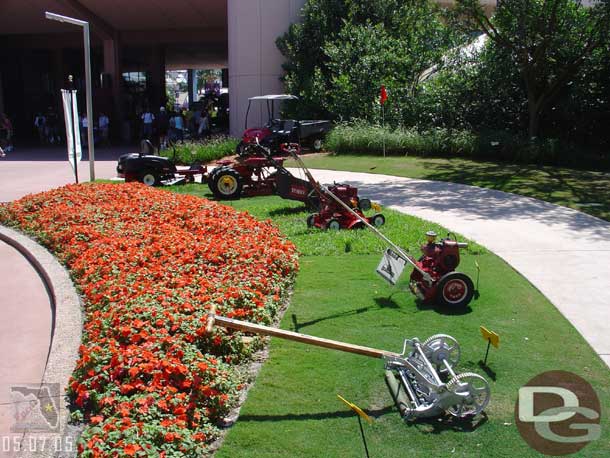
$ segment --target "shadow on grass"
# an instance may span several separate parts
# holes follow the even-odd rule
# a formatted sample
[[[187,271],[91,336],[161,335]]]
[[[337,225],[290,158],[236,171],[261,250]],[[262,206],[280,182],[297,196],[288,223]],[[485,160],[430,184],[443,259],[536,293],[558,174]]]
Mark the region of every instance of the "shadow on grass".
[[[446,431],[461,432],[468,433],[476,430],[487,422],[488,418],[487,414],[484,412],[477,416],[463,419],[451,416],[427,418],[409,422],[407,424],[418,429],[421,432],[425,434],[440,434]]]
[[[297,421],[320,420],[335,418],[345,418],[356,417],[355,413],[349,410],[339,410],[341,411],[297,414],[259,415],[243,415],[239,417],[239,422],[265,422],[288,421]],[[397,413],[393,405],[377,409],[373,410],[363,409],[369,416],[376,418],[392,413]]]
[[[296,207],[289,207],[277,208],[269,211],[269,215],[272,217],[277,216],[287,216],[301,214],[306,214],[307,210],[305,206],[300,206]]]

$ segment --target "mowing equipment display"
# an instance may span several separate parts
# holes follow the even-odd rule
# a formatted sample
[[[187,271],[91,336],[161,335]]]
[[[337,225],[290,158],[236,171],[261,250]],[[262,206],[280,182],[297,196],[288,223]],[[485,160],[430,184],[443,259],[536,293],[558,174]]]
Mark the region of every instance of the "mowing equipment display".
[[[459,418],[471,417],[482,412],[488,404],[491,396],[489,384],[486,379],[475,373],[456,373],[455,369],[460,359],[461,353],[458,342],[452,336],[440,334],[432,336],[421,343],[417,338],[405,339],[402,352],[398,353],[327,339],[223,317],[216,314],[216,307],[213,306],[208,318],[206,329],[208,333],[212,331],[214,324],[227,328],[261,335],[272,336],[302,343],[385,360],[385,377],[387,385],[401,415],[406,421],[439,416],[446,413]]]

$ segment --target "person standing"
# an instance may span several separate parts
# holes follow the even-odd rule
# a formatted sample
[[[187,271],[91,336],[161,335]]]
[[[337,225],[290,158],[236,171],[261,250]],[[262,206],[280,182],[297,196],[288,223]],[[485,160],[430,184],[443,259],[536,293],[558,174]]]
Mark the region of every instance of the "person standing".
[[[184,137],[183,138],[184,130],[184,120],[180,112],[175,112],[170,120],[170,125],[174,131],[172,136],[174,140],[178,141],[182,141]]]
[[[88,141],[88,119],[86,115],[85,114],[81,114],[80,120],[81,140],[81,144],[83,145],[87,145]]]
[[[160,148],[167,148],[167,138],[169,126],[169,117],[166,111],[165,107],[160,107],[159,114],[158,113],[157,123],[159,135]]]
[[[41,112],[38,112],[35,118],[34,122],[34,126],[35,126],[38,133],[40,146],[41,145],[43,145],[46,141],[46,119],[42,114]]]
[[[13,149],[12,140],[13,132],[13,128],[12,124],[10,120],[5,113],[0,113],[0,142],[5,145],[3,152],[11,152]]]
[[[155,117],[153,113],[151,113],[149,109],[145,109],[147,110],[141,115],[141,119],[143,124],[143,131],[142,129],[144,139],[151,139],[153,132],[153,124]]]
[[[98,121],[98,126],[101,142],[105,145],[109,145],[109,119],[107,115],[103,112],[101,112]]]

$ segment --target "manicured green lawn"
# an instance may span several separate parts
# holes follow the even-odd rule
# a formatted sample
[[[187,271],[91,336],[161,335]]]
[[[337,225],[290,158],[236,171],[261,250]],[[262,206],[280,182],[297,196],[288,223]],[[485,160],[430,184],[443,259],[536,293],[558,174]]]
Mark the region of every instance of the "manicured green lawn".
[[[485,344],[479,334],[479,326],[484,325],[502,335],[501,349],[491,351],[490,366],[497,375],[496,381],[489,379],[493,396],[484,416],[468,423],[435,419],[408,424],[401,420],[385,385],[382,361],[272,338],[269,359],[263,366],[235,425],[230,429],[217,457],[364,457],[356,417],[335,396],[340,394],[369,412],[376,420],[372,426],[365,425],[371,457],[540,457],[520,437],[514,423],[513,412],[518,388],[543,371],[561,369],[574,372],[589,380],[599,394],[602,406],[610,406],[610,371],[574,329],[540,293],[498,257],[475,246],[464,255],[459,269],[475,277],[475,259],[481,266],[481,297],[462,314],[418,304],[402,283],[398,288],[390,287],[374,273],[382,247],[368,232],[326,232],[305,228],[306,213],[299,204],[274,197],[260,197],[227,203],[261,218],[273,220],[297,245],[301,253],[300,269],[291,303],[281,323],[282,328],[387,350],[400,351],[403,339],[416,336],[422,339],[437,333],[447,333],[458,339],[462,349],[462,360],[457,372],[473,371],[484,375],[477,363],[484,356]],[[388,220],[384,231],[403,246],[415,249],[421,242],[425,231],[436,226],[413,217],[384,210]],[[602,438],[579,453],[579,457],[607,457],[610,430],[607,411],[602,414]],[[206,185],[187,185],[174,190],[209,197]]]
[[[610,173],[545,166],[508,164],[508,163],[485,162],[456,158],[394,157],[386,157],[358,155],[340,155],[324,154],[303,157],[307,166],[313,168],[365,172],[459,183],[494,189],[528,196],[576,209],[600,218],[610,221]],[[287,162],[288,166],[295,166],[294,162]]]

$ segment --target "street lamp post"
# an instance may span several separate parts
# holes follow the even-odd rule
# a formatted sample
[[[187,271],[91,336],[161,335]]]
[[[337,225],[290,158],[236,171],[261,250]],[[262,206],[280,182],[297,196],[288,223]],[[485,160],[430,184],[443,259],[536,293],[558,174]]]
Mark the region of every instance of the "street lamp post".
[[[45,12],[45,17],[50,20],[54,20],[60,22],[68,23],[79,26],[83,28],[84,50],[85,69],[86,89],[86,106],[88,126],[87,129],[90,178],[92,182],[95,180],[95,163],[94,150],[93,127],[92,100],[91,66],[90,53],[90,40],[89,23],[81,20],[49,12]]]

